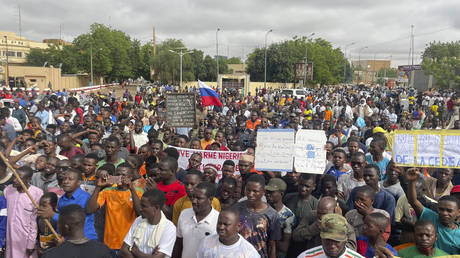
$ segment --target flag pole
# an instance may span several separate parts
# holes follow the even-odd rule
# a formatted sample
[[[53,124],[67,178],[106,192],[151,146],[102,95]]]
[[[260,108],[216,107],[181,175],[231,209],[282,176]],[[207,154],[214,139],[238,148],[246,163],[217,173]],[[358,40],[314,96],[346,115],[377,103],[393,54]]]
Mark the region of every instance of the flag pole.
[[[40,208],[39,207],[39,206],[34,199],[28,190],[27,186],[24,183],[17,172],[6,158],[2,152],[0,152],[0,157],[6,165],[13,173],[16,178],[19,182],[25,192],[29,198],[36,209]],[[44,220],[45,224],[49,227],[52,233],[57,239],[58,241],[61,238],[55,230],[48,219],[46,218],[44,218]]]

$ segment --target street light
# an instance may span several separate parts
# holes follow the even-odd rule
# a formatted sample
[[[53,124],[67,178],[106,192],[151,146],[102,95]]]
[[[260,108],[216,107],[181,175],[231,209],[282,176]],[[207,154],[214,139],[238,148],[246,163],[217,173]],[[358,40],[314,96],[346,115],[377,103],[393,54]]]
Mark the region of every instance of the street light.
[[[219,78],[218,80],[219,72],[219,60],[218,43],[218,33],[220,30],[220,28],[217,28],[216,33],[216,65],[217,69],[215,70],[217,70],[216,83],[216,88],[218,91],[219,87]]]
[[[6,86],[9,86],[9,62],[8,55],[9,57],[8,48],[8,44],[7,37],[5,34],[4,39],[5,37],[6,51],[6,65],[5,69],[6,68],[5,72],[6,80]]]
[[[306,87],[307,71],[308,61],[307,63],[308,51],[308,38],[314,36],[315,34],[314,32],[310,34],[311,35],[306,36],[306,42],[305,57],[304,74],[304,79],[303,84],[304,88]]]
[[[360,54],[361,56],[361,51],[368,48],[368,46],[364,46],[366,47],[362,47],[359,51],[359,55],[358,58],[359,56],[358,64],[359,68],[360,68],[358,72],[358,80],[359,82],[361,78],[360,74],[361,76],[361,65],[360,60],[361,62],[361,58]]]
[[[274,30],[270,29],[266,32],[265,37],[265,43],[264,60],[264,87],[266,90],[266,81],[267,65],[267,38],[269,33],[273,31]]]
[[[345,46],[344,53],[345,60],[344,65],[344,84],[346,81],[346,65],[348,61],[346,56],[347,48],[350,46],[354,45],[357,42],[353,42]]]
[[[92,45],[91,43],[90,50],[90,62],[91,78],[91,84],[94,85],[93,76],[93,56]],[[102,48],[99,48],[99,50],[102,50]]]
[[[187,48],[179,48],[177,49],[181,51],[179,52],[174,51],[172,50],[168,50],[171,52],[179,55],[180,57],[180,88],[182,91],[182,59],[183,55],[194,52],[192,51],[188,51],[184,52],[182,51],[186,49]]]

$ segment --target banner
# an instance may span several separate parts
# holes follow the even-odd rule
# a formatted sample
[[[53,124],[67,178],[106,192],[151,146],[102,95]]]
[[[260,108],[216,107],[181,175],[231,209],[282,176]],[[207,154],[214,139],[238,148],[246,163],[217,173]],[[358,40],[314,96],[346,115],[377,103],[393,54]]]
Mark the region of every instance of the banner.
[[[296,172],[305,173],[319,174],[323,174],[326,167],[327,161],[326,156],[327,152],[325,149],[327,138],[324,131],[320,130],[299,130],[296,135],[295,150],[295,154],[294,165]]]
[[[225,160],[232,160],[235,164],[235,174],[239,174],[238,164],[240,155],[246,153],[246,152],[219,151],[201,150],[184,148],[174,147],[178,150],[179,154],[178,164],[182,169],[188,169],[189,159],[193,153],[200,153],[202,157],[202,162],[200,166],[200,170],[203,171],[205,165],[209,164],[213,164],[217,165],[218,169],[218,178],[222,177],[221,176],[221,172],[222,166]]]
[[[259,129],[257,132],[257,146],[255,152],[255,169],[263,171],[292,171],[293,165],[293,148],[295,132],[294,129]]]
[[[460,130],[422,130],[408,131],[398,130],[394,132],[393,141],[393,158],[398,165],[404,166],[417,167],[452,168],[460,168]]]
[[[306,173],[323,174],[326,166],[326,150],[324,149],[327,139],[324,131],[320,130],[298,130],[297,133],[292,129],[263,129],[257,131],[257,146],[255,155],[255,169],[265,171],[287,171],[291,173],[293,166],[297,172]]]

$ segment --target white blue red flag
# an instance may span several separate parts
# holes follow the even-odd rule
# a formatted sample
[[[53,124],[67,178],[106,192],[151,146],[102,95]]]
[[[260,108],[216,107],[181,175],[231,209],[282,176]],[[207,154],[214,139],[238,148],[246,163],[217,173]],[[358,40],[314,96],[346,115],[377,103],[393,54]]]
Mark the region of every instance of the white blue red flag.
[[[210,87],[201,81],[198,80],[199,85],[199,89],[201,97],[201,101],[203,106],[218,106],[222,107],[222,103],[220,101],[218,97],[218,94]]]

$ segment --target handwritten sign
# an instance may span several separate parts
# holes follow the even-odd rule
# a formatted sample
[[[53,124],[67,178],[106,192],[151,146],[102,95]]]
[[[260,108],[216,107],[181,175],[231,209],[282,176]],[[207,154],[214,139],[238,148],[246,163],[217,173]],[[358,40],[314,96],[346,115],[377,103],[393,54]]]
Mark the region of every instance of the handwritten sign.
[[[296,135],[295,148],[294,154],[295,152],[294,166],[297,172],[304,173],[323,174],[326,166],[326,154],[327,152],[324,147],[326,144],[327,139],[324,131],[320,130],[299,130]]]
[[[166,117],[167,123],[169,127],[185,127],[189,128],[193,127],[196,123],[195,94],[184,93],[184,94],[173,93],[166,95]]]
[[[397,164],[403,166],[426,167],[455,168],[460,168],[460,130],[427,130],[401,131],[397,130],[394,134],[393,143],[393,158]]]
[[[223,164],[225,160],[232,160],[235,164],[235,174],[239,174],[238,163],[240,155],[241,155],[247,152],[218,151],[201,150],[185,148],[173,147],[178,150],[179,154],[178,164],[180,168],[186,169],[188,168],[190,156],[194,153],[200,153],[202,157],[202,162],[200,166],[200,170],[203,171],[205,165],[210,164],[215,164],[218,168],[218,178],[222,177],[221,176],[221,171]]]
[[[257,146],[255,154],[255,169],[263,171],[292,171],[293,161],[293,147],[295,132],[293,129],[259,129],[257,132]]]

